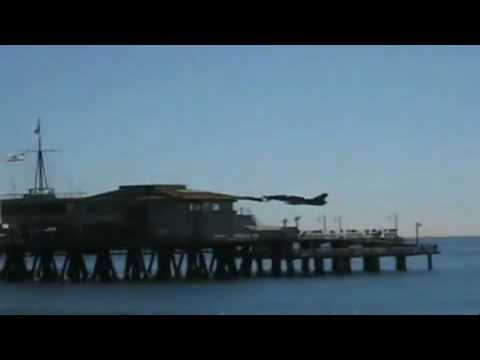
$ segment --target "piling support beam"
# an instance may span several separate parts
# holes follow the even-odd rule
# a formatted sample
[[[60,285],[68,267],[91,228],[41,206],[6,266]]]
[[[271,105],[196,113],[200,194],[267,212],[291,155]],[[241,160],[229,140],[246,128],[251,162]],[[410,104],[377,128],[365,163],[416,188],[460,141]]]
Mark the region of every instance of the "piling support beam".
[[[80,251],[76,250],[70,250],[67,254],[60,276],[61,279],[65,279],[65,278],[74,283],[83,282],[87,281],[89,275],[84,259],[83,255]]]
[[[187,250],[187,266],[186,279],[195,279],[208,278],[208,271],[203,251],[200,249],[191,248]]]
[[[324,262],[323,258],[319,257],[316,253],[313,258],[314,264],[314,271],[316,275],[321,275],[325,273],[325,269]],[[318,251],[320,247],[320,243],[317,242],[312,244],[312,248]]]
[[[294,261],[293,248],[293,242],[289,242],[285,244],[285,249],[286,257],[285,255],[286,267],[286,276],[291,277],[295,275]]]
[[[263,264],[263,257],[257,257],[256,260],[257,268],[256,275],[260,277],[261,277],[265,276],[265,272]]]
[[[175,253],[175,250],[173,250],[171,257],[174,270],[174,275],[176,279],[180,279],[182,276],[182,267],[185,256],[185,253],[182,252],[178,257],[178,260],[176,259],[177,257]]]
[[[346,256],[334,256],[332,259],[332,269],[334,273],[341,274],[347,274],[351,273],[352,269],[351,268],[351,261],[350,257]]]
[[[276,241],[271,243],[271,258],[272,264],[271,271],[273,276],[276,277],[281,277],[282,273],[281,265],[282,251],[282,245],[283,244],[278,241]]]
[[[433,270],[433,265],[432,254],[428,254],[428,270],[431,271]]]
[[[242,248],[242,258],[240,267],[240,271],[241,275],[242,275],[249,278],[252,274],[252,258],[251,247],[249,244],[245,244]]]
[[[407,267],[406,256],[402,255],[398,255],[397,257],[396,255],[396,270],[399,271],[406,271],[407,269]]]
[[[314,270],[316,275],[321,275],[325,273],[324,261],[323,258],[316,256],[314,258]]]
[[[4,267],[1,273],[3,278],[7,281],[12,282],[22,282],[31,277],[31,273],[27,271],[24,252],[22,249],[13,248],[7,250],[6,255]]]
[[[97,254],[92,277],[94,280],[98,280],[102,282],[110,282],[118,279],[113,263],[111,256],[110,251],[106,249],[102,249],[97,252]]]
[[[44,282],[52,282],[56,280],[58,276],[58,273],[55,260],[53,250],[42,250],[38,255],[39,262],[37,268],[33,267],[32,270],[34,278],[38,279]]]
[[[228,245],[225,252],[226,260],[225,260],[227,267],[229,276],[234,277],[238,276],[238,272],[237,267],[235,256],[235,247],[231,245]]]
[[[128,281],[136,281],[148,279],[148,274],[143,254],[141,250],[137,248],[132,248],[127,250],[126,260],[125,267],[124,275],[124,279]]]
[[[377,256],[365,256],[363,259],[363,267],[365,272],[379,272],[380,270],[380,258]]]
[[[170,280],[172,277],[172,264],[175,268],[174,254],[172,249],[166,247],[157,250],[156,258],[157,260],[157,271],[155,275],[155,280]]]
[[[214,257],[215,261],[212,265],[215,269],[213,275],[217,278],[223,279],[231,277],[237,277],[238,273],[235,257],[235,248],[231,245],[223,245],[217,244],[213,250],[214,252]],[[248,258],[247,262],[244,266],[246,267],[248,264]]]
[[[214,267],[213,273],[214,277],[219,279],[223,279],[227,277],[227,267],[225,259],[225,248],[219,245],[218,245],[213,249],[214,255],[214,262],[212,265],[213,269]]]
[[[310,275],[310,257],[302,257],[301,262],[301,270],[303,275],[306,276]],[[300,245],[300,249],[304,250],[309,249],[309,243],[305,242],[301,242]]]

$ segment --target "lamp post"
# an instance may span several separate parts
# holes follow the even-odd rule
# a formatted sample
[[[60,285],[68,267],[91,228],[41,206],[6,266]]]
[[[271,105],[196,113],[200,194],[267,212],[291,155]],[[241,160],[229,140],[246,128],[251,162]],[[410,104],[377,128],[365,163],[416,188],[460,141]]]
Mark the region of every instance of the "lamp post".
[[[341,234],[343,233],[342,222],[342,216],[337,216],[335,219],[335,220],[337,223],[339,227],[339,233]]]
[[[296,228],[298,229],[299,227],[299,222],[301,218],[300,216],[296,216],[294,219]]]
[[[327,232],[326,216],[324,215],[320,216],[318,216],[317,220],[322,223],[323,227],[322,228],[324,234],[328,233]]]
[[[415,227],[416,225],[416,246],[420,245],[419,244],[419,228],[423,225],[420,223],[416,222]]]
[[[387,217],[388,222],[389,220],[390,222],[393,218],[393,223],[395,231],[398,231],[398,215],[396,214],[392,214]]]

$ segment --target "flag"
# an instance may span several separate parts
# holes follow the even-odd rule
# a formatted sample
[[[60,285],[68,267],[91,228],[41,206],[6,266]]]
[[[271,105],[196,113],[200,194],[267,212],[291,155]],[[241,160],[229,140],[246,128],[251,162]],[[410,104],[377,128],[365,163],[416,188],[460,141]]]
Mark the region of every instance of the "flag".
[[[24,154],[20,153],[21,154],[17,154],[9,155],[7,159],[7,162],[17,162],[24,161]]]

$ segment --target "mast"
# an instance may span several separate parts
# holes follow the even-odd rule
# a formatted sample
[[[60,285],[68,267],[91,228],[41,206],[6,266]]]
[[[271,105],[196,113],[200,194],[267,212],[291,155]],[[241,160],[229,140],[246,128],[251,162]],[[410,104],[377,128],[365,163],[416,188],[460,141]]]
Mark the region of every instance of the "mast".
[[[37,121],[37,126],[34,132],[37,135],[38,139],[37,160],[34,187],[30,191],[31,194],[41,194],[51,195],[55,192],[53,189],[49,188],[48,183],[46,167],[45,166],[44,155],[45,149],[44,151],[42,146],[41,127],[41,122],[40,117]]]

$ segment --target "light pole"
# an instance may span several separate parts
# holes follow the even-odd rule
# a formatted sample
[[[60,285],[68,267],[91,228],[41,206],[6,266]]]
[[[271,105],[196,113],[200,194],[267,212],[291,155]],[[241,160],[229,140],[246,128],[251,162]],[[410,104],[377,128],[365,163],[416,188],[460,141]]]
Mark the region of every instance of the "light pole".
[[[323,227],[322,228],[324,234],[328,233],[327,232],[326,216],[324,215],[320,216],[318,216],[317,220],[322,223]]]
[[[335,219],[335,220],[338,224],[339,228],[339,233],[341,234],[343,230],[342,227],[342,218],[341,216],[337,216]]]
[[[393,217],[394,224],[394,227],[395,231],[398,231],[398,215],[396,214],[392,214],[387,217],[388,222],[389,221],[391,221]]]
[[[415,223],[416,229],[416,246],[420,245],[419,244],[419,229],[422,225],[423,224],[417,222]]]
[[[298,230],[299,227],[299,222],[301,218],[300,216],[296,216],[294,219],[296,225],[295,225]]]

